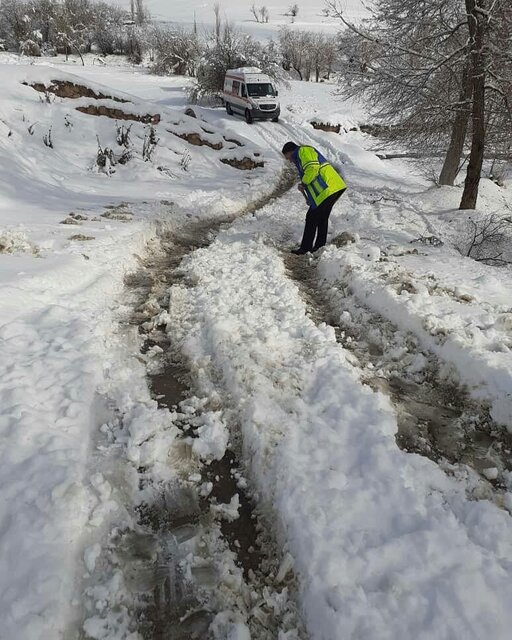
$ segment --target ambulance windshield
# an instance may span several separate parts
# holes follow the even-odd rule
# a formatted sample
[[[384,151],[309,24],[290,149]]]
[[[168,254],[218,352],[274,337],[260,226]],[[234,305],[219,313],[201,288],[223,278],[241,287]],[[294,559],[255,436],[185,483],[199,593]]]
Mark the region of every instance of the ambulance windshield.
[[[269,96],[273,97],[276,95],[274,88],[271,83],[261,83],[253,84],[249,83],[247,86],[248,93],[250,97],[265,97]]]

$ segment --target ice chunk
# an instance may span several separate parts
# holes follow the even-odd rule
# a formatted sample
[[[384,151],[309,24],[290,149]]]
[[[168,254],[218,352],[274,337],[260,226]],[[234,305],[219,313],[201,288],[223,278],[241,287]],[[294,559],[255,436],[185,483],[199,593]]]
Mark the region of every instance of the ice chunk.
[[[240,504],[239,495],[235,494],[232,498],[229,504],[225,504],[211,505],[211,509],[213,514],[221,518],[231,522],[239,518],[239,512]]]
[[[491,467],[482,470],[483,475],[489,480],[496,480],[498,477],[498,469],[495,467]]]

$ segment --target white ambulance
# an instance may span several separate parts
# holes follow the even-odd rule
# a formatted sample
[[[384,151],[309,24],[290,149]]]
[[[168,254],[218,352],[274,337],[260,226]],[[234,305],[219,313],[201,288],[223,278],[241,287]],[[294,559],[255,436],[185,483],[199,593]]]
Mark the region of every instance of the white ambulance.
[[[256,119],[270,119],[275,122],[279,120],[280,108],[278,93],[270,77],[262,73],[258,68],[250,67],[241,68],[228,70],[225,76],[223,98],[227,113],[232,116],[235,112],[243,115],[249,125]]]

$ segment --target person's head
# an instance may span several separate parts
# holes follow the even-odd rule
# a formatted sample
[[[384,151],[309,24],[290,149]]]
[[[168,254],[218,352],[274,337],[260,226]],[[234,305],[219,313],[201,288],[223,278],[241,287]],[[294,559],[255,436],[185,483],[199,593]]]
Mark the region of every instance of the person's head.
[[[292,141],[288,141],[284,146],[283,145],[282,152],[285,157],[289,162],[293,162],[293,157],[294,152],[298,149],[298,145]]]

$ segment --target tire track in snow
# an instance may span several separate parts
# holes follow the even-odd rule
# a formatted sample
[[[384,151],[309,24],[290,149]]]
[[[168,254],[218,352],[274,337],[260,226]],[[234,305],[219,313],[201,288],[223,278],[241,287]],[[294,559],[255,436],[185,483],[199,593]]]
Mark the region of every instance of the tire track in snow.
[[[319,279],[313,258],[299,257],[287,254],[284,259],[289,275],[297,283],[314,321],[330,324],[335,330],[337,339],[343,347],[355,355],[361,368],[361,382],[388,395],[396,408],[398,425],[397,444],[402,450],[422,455],[436,462],[447,473],[465,482],[468,496],[473,499],[488,499],[511,512],[512,506],[505,499],[507,488],[503,481],[504,474],[512,471],[512,436],[491,419],[488,407],[473,400],[465,389],[454,381],[453,372],[447,372],[435,355],[422,349],[414,336],[398,330],[392,323],[364,307],[350,291],[349,283],[344,289],[328,287]]]
[[[133,454],[133,442],[127,450],[126,443],[131,427],[121,414],[113,427],[110,441],[101,445],[115,450],[116,464],[126,467],[118,476],[138,485],[134,504],[129,497],[123,506],[130,514],[119,527],[113,527],[101,552],[97,548],[88,589],[89,612],[86,616],[85,637],[109,640],[120,637],[149,640],[233,637],[244,638],[246,632],[257,640],[272,640],[281,630],[292,632],[285,637],[295,640],[292,629],[300,625],[294,603],[287,591],[294,585],[285,565],[280,569],[276,547],[249,491],[236,452],[226,443],[226,452],[200,459],[201,431],[213,420],[235,428],[215,398],[196,398],[194,377],[170,342],[166,328],[166,310],[169,287],[182,278],[175,272],[183,258],[192,251],[209,245],[223,226],[229,226],[236,216],[229,216],[222,220],[195,222],[179,230],[161,235],[159,243],[140,271],[127,279],[128,295],[138,301],[129,322],[137,326],[142,340],[141,357],[146,364],[153,396],[162,411],[167,413],[172,431],[168,478],[144,462],[144,455]],[[293,183],[293,174],[285,171],[273,193],[245,208],[241,213],[250,214],[286,192]],[[166,443],[166,436],[151,430],[136,445],[141,449]],[[106,589],[104,585],[104,571],[111,572],[110,584]],[[130,494],[127,487],[117,486],[117,493]],[[112,583],[123,594],[119,596],[111,594]],[[89,616],[94,607],[100,616]],[[103,462],[112,458],[105,453]]]

